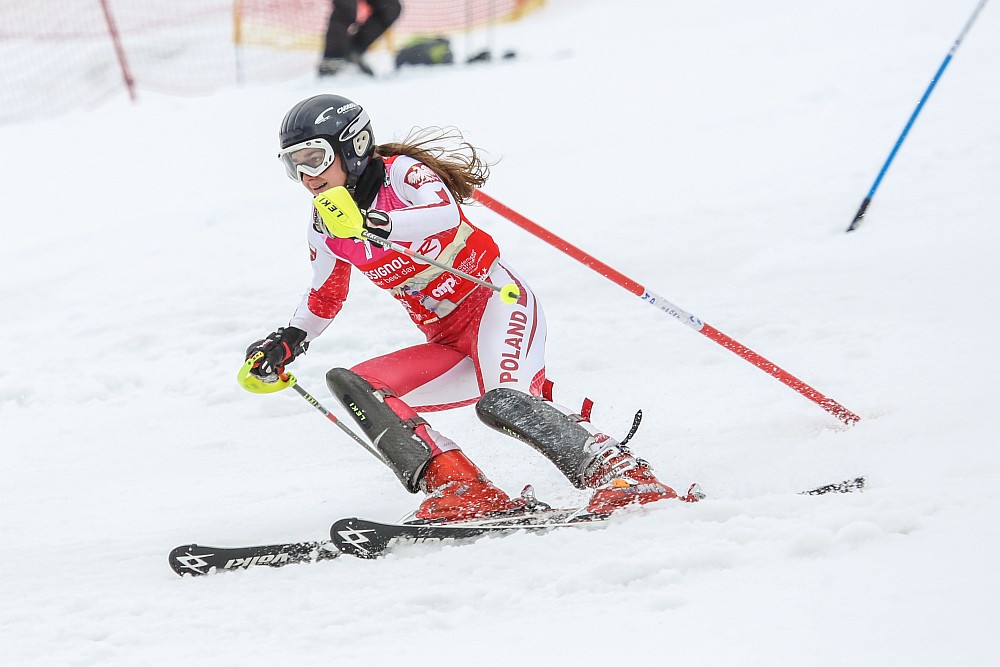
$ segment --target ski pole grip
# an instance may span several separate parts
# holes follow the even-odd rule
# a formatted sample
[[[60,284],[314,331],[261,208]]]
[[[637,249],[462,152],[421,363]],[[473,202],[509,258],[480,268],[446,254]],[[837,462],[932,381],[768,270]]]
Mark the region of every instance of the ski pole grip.
[[[274,393],[295,385],[297,381],[293,374],[283,372],[276,382],[265,382],[251,372],[252,368],[265,354],[261,351],[257,351],[246,361],[238,372],[237,381],[243,388],[252,393],[261,394]]]

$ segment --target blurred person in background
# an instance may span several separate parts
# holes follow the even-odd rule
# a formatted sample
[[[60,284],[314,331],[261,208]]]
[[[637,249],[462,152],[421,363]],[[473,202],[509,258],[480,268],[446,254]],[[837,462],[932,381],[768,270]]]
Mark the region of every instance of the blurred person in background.
[[[355,67],[365,74],[373,76],[374,72],[364,60],[363,55],[376,40],[397,20],[401,12],[401,4],[399,0],[365,0],[371,12],[363,22],[358,23],[358,0],[332,0],[332,10],[325,39],[323,58],[318,68],[318,74],[322,77],[334,75],[350,67]]]

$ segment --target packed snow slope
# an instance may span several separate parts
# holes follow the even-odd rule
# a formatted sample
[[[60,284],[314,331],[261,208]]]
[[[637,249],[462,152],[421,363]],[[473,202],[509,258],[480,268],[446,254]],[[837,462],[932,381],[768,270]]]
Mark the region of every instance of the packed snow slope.
[[[0,502],[0,639],[4,665],[349,664],[591,665],[631,662],[689,665],[992,665],[996,659],[1000,476],[996,431],[1000,178],[1000,7],[987,6],[922,111],[856,233],[844,231],[908,118],[975,5],[970,1],[698,2],[551,0],[542,12],[496,31],[497,47],[518,50],[514,61],[392,74],[373,81],[353,77],[233,90],[207,98],[142,97],[50,120],[0,128],[2,315]],[[234,382],[246,345],[286,322],[311,276],[304,236],[310,200],[275,161],[277,124],[290,105],[317,92],[341,93],[367,106],[380,141],[403,138],[413,126],[456,125],[497,161],[486,191],[781,366],[862,416],[851,429],[766,374],[478,205],[468,214],[495,237],[544,302],[549,320],[548,368],[562,403],[595,399],[594,422],[623,435],[639,407],[646,417],[633,445],[666,482],[682,489],[697,480],[710,496],[703,503],[649,506],[590,529],[403,547],[378,562],[344,558],[313,565],[178,579],[165,564],[169,549],[190,542],[222,546],[324,538],[331,522],[346,515],[393,520],[417,506],[393,475],[292,392],[252,396]],[[294,368],[303,386],[347,419],[324,388],[324,372],[422,341],[397,304],[357,275],[346,309]],[[585,501],[538,453],[481,425],[470,408],[431,416],[500,485],[514,494],[527,482],[554,505]],[[795,492],[861,474],[870,482],[864,493],[810,498]]]

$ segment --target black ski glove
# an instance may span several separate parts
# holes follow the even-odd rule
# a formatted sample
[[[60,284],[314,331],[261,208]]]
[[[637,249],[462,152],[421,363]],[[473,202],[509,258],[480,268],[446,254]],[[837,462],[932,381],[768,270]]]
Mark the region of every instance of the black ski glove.
[[[373,209],[366,211],[361,211],[364,217],[364,221],[363,225],[365,230],[383,239],[388,239],[392,228],[392,221],[388,214],[382,211]]]
[[[284,366],[306,351],[309,345],[305,340],[307,333],[295,327],[285,327],[270,334],[264,339],[257,341],[248,347],[246,353],[246,360],[258,352],[263,352],[264,356],[255,363],[249,372],[266,382],[274,382],[278,380],[278,374],[283,371]]]

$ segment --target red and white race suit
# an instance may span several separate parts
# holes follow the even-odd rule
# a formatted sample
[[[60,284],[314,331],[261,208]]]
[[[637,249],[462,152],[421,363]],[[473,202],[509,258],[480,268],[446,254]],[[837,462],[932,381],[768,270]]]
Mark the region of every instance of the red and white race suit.
[[[289,323],[306,331],[311,341],[322,333],[341,309],[348,294],[352,264],[379,287],[390,292],[406,308],[411,319],[425,335],[427,342],[360,363],[351,369],[379,388],[390,388],[406,405],[393,407],[405,420],[410,412],[406,407],[425,412],[470,405],[492,388],[507,387],[538,395],[544,381],[544,350],[546,327],[544,315],[529,286],[501,260],[498,246],[490,235],[471,224],[441,178],[424,164],[404,155],[385,159],[387,175],[372,208],[389,213],[392,221],[390,240],[497,286],[516,282],[522,294],[514,305],[503,303],[498,293],[450,273],[366,241],[330,237],[314,209],[308,235],[313,271],[313,283]],[[430,438],[441,451],[454,447],[453,443],[433,432]]]

